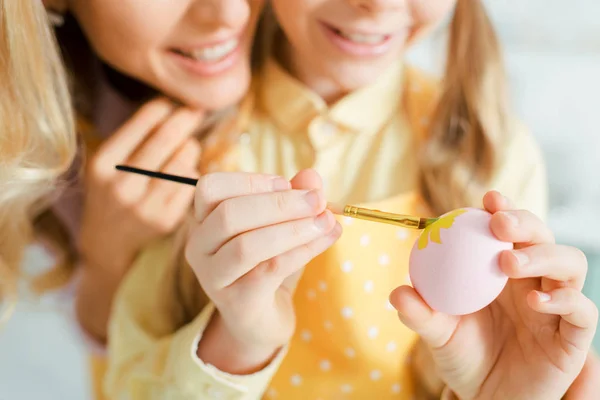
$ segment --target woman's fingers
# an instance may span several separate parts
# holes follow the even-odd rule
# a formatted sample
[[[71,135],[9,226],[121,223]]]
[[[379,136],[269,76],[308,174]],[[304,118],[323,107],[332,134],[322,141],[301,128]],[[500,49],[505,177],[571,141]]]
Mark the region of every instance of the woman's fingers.
[[[159,98],[151,101],[143,105],[115,134],[108,138],[101,148],[101,152],[97,159],[97,169],[104,171],[108,174],[115,174],[115,164],[121,163],[131,155],[149,135],[153,133],[155,128],[168,118],[175,108],[174,104],[168,100],[163,98]]]
[[[247,232],[236,237],[225,244],[215,256],[214,263],[218,268],[210,272],[212,277],[211,281],[218,287],[222,288],[227,287],[261,263],[326,235],[332,231],[336,224],[336,220],[331,212],[327,210],[318,216],[290,221]]]
[[[219,172],[205,175],[200,178],[196,187],[195,202],[195,217],[198,222],[202,222],[220,203],[227,199],[244,196],[247,196],[272,192],[285,191],[291,188],[290,182],[281,177],[273,175],[251,173],[235,172]]]
[[[217,252],[220,247],[232,238],[242,233],[267,226],[303,218],[315,216],[323,212],[326,203],[322,191],[318,190],[309,191],[299,190],[290,190],[288,191],[267,193],[250,196],[237,197],[226,200],[220,203],[213,212],[208,215],[199,229],[204,232],[205,241],[201,244],[204,252],[211,254]]]
[[[558,315],[562,317],[563,321],[560,325],[559,331],[562,339],[570,346],[582,351],[587,351],[592,342],[596,329],[598,318],[598,310],[595,304],[580,291],[572,288],[564,287],[547,292],[531,291],[527,298],[528,303],[532,309],[540,313]]]
[[[200,113],[186,109],[180,109],[164,122],[160,127],[150,134],[147,138],[127,159],[120,162],[142,168],[153,170],[161,170],[166,162],[173,157],[182,146],[193,135],[200,123],[202,116]],[[122,174],[117,184],[127,188],[131,191],[141,192],[140,195],[147,190],[151,180],[152,179],[133,174]]]
[[[574,247],[561,245],[547,244],[539,244],[515,250],[506,251],[501,254],[499,262],[500,267],[505,274],[511,278],[517,279],[543,277],[565,283],[569,286],[581,290],[583,287],[587,272],[588,266],[587,260],[585,254],[580,250]]]
[[[145,214],[153,216],[158,225],[158,229],[163,233],[170,233],[180,224],[183,218],[190,210],[190,206],[194,198],[195,188],[191,186],[159,179],[153,179],[149,186],[148,192],[141,206],[145,210]],[[162,171],[168,174],[181,175],[194,178],[198,176],[197,166],[200,155],[200,146],[196,139],[191,138],[178,150],[162,169]]]
[[[189,109],[181,108],[173,113],[167,120],[150,134],[143,143],[136,148],[135,152],[128,157],[127,162],[132,165],[144,166],[148,168],[160,168],[197,130],[199,127],[203,118],[203,113]]]

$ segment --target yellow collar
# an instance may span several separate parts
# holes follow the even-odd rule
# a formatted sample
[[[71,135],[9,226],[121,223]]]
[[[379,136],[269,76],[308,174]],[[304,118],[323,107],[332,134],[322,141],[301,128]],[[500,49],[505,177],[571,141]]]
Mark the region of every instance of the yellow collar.
[[[399,61],[393,65],[370,85],[366,86],[347,95],[333,105],[329,107],[322,98],[288,73],[274,60],[270,59],[265,66],[259,78],[258,87],[258,103],[275,123],[290,131],[304,131],[312,120],[317,116],[321,116],[342,127],[355,133],[365,133],[369,134],[378,132],[384,124],[388,122],[394,114],[401,111],[401,105],[403,89],[403,63]]]

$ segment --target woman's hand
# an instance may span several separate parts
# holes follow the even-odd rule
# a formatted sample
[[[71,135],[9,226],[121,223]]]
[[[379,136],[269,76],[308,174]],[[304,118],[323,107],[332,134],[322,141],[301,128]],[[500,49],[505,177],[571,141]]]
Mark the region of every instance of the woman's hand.
[[[82,254],[86,262],[120,275],[126,270],[139,250],[150,241],[174,230],[181,222],[193,200],[194,189],[188,186],[126,173],[115,170],[115,165],[124,164],[174,174],[198,176],[197,167],[200,151],[199,144],[192,137],[202,120],[202,113],[184,108],[177,108],[165,99],[158,99],[145,104],[138,112],[107,140],[91,160],[87,169],[85,201],[80,241]]]
[[[292,297],[304,266],[334,243],[341,235],[341,227],[326,206],[320,177],[312,170],[301,171],[291,182],[275,176],[240,173],[217,173],[203,176],[198,183],[195,204],[197,225],[193,228],[186,249],[186,256],[204,290],[218,309],[198,346],[198,354],[200,358],[222,370],[233,373],[261,368],[291,337],[295,328],[295,316]]]
[[[79,243],[80,251],[84,265],[76,306],[79,322],[87,332],[99,341],[105,340],[111,302],[120,281],[141,248],[154,239],[171,232],[181,223],[193,200],[194,188],[179,184],[125,173],[115,170],[115,165],[124,164],[181,175],[196,176],[200,150],[197,142],[192,136],[202,121],[203,113],[183,108],[177,108],[166,99],[158,99],[147,103],[128,121],[104,143],[88,164],[85,185],[84,208]]]
[[[561,399],[582,370],[595,333],[598,316],[597,307],[581,293],[587,270],[587,261],[582,252],[575,248],[555,244],[552,232],[542,221],[528,211],[514,210],[506,199],[497,192],[489,192],[484,199],[485,209],[493,214],[489,227],[499,240],[515,243],[515,249],[503,252],[499,259],[500,267],[510,278],[504,290],[496,300],[481,311],[465,316],[451,316],[432,311],[412,287],[404,286],[393,291],[390,300],[398,311],[401,321],[423,337],[428,346],[441,378],[460,399]]]

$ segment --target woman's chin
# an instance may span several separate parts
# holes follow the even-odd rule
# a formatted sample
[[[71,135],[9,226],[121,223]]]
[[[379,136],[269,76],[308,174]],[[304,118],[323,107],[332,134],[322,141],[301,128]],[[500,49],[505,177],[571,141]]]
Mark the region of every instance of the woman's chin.
[[[217,111],[225,109],[238,104],[243,98],[247,92],[249,85],[249,78],[243,81],[239,80],[232,82],[224,82],[217,85],[205,85],[201,88],[194,90],[187,89],[176,96],[181,102],[189,107],[197,109],[203,109],[209,111]]]

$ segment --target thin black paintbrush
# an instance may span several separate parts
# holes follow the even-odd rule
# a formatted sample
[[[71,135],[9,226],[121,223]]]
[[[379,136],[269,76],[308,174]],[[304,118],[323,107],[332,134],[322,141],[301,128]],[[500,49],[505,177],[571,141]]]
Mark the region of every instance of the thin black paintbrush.
[[[193,186],[196,186],[198,179],[184,177],[158,172],[141,169],[129,166],[121,165],[117,165],[115,169],[122,171],[134,173],[147,176],[149,177],[162,179],[185,184]]]
[[[438,218],[426,218],[409,215],[396,214],[356,207],[349,205],[342,206],[334,203],[328,203],[328,209],[335,214],[342,215],[349,217],[394,225],[412,229],[424,229],[438,220]],[[127,166],[117,164],[116,169],[122,171],[133,173],[155,178],[196,186],[198,179],[184,177]]]

